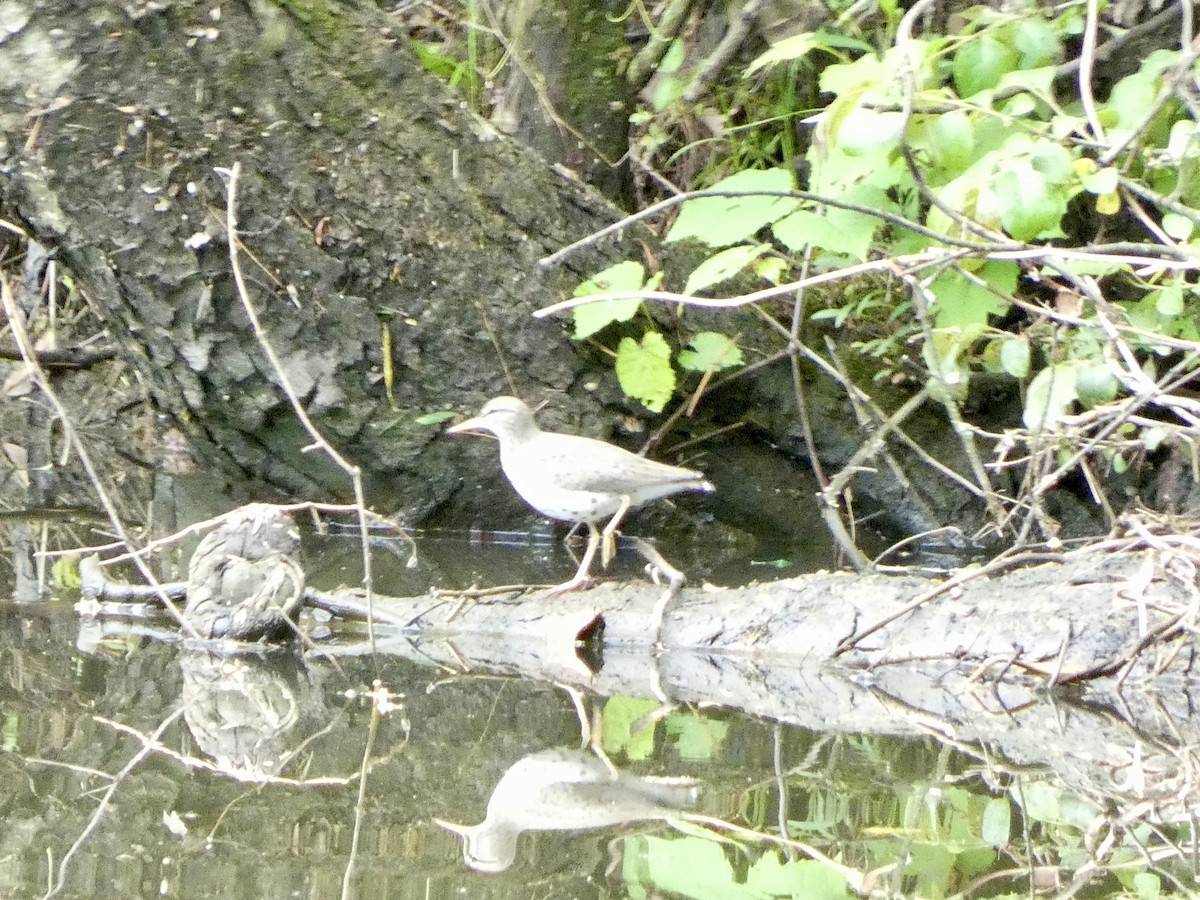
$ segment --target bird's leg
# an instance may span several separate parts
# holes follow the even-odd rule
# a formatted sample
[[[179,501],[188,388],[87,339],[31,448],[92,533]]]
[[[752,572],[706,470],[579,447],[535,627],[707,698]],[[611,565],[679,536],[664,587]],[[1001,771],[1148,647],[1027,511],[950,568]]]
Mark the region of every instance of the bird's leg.
[[[594,523],[588,522],[589,534],[589,540],[582,560],[575,576],[569,581],[549,589],[547,595],[556,595],[586,585],[590,582],[588,571],[601,540],[601,533]]]
[[[623,495],[618,509],[603,531],[602,567],[606,569],[615,555],[616,549],[616,541],[615,536],[617,527],[631,506],[631,498],[627,495]]]
[[[569,547],[572,539],[581,526],[585,523],[582,522],[575,522],[567,533],[564,538],[563,543]]]

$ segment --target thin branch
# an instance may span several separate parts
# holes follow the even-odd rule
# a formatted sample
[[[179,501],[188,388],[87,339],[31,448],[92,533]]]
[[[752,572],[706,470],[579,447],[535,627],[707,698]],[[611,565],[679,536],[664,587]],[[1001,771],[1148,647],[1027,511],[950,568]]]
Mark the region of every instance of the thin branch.
[[[1080,57],[1078,85],[1081,102],[1092,136],[1096,142],[1103,144],[1107,141],[1097,110],[1092,86],[1099,22],[1099,0],[1086,0],[1086,17]]]
[[[88,450],[80,439],[74,424],[35,357],[31,341],[25,327],[23,315],[17,307],[8,279],[0,274],[0,296],[15,340],[21,351],[29,373],[52,407],[61,424],[68,444],[78,456],[82,465],[113,528],[123,545],[132,550],[135,545],[124,525],[114,502],[109,495]],[[166,594],[159,591],[159,598],[179,625],[193,637],[199,637],[192,625],[185,620],[182,614]],[[147,565],[139,559],[136,563],[141,573],[148,583],[157,587],[159,582]]]
[[[238,181],[241,169],[239,161],[229,169],[217,168],[217,172],[225,177],[227,186],[226,225],[231,268],[240,300],[249,320],[252,330],[296,416],[317,447],[324,451],[333,462],[345,472],[352,482],[360,531],[363,566],[363,584],[369,611],[373,601],[373,583],[367,523],[367,510],[360,468],[348,462],[322,435],[310,418],[266,334],[251,302],[241,269],[238,254],[239,241],[236,210]],[[370,645],[375,646],[373,615],[366,620]]]
[[[183,713],[184,708],[180,707],[167,716],[150,737],[150,742],[144,741],[142,747],[113,778],[86,826],[63,857],[59,865],[56,881],[44,896],[43,900],[54,896],[63,890],[68,868],[75,855],[85,844],[107,810],[116,791],[128,774],[152,752],[151,742],[156,743],[169,726],[175,722]]]

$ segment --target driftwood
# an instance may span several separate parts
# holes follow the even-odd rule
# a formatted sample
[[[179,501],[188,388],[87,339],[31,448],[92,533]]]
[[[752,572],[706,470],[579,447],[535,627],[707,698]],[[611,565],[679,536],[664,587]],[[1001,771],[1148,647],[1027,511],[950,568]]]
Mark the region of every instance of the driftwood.
[[[459,673],[521,676],[560,685],[584,695],[658,697],[666,709],[681,704],[715,704],[772,720],[822,731],[917,736],[931,733],[969,752],[987,752],[1017,772],[1024,766],[1050,766],[1075,792],[1098,799],[1117,798],[1129,815],[1177,822],[1196,800],[1190,774],[1200,769],[1189,748],[1200,746],[1190,690],[1196,651],[1191,635],[1200,605],[1186,539],[1148,539],[1141,549],[1118,552],[1076,552],[1032,567],[1007,569],[996,563],[940,581],[919,577],[823,573],[730,589],[607,583],[586,591],[551,597],[535,592],[471,598],[445,594],[403,599],[375,595],[369,604],[354,590],[330,596],[307,589],[303,602],[349,619],[372,619],[368,637],[351,625],[334,631],[334,640],[302,642],[316,662],[327,657],[376,653],[391,654]],[[143,589],[112,585],[90,564],[85,566],[86,594],[102,609],[105,598],[146,596]],[[187,585],[163,585],[158,596],[179,597]],[[247,772],[248,776],[271,768],[260,759]],[[258,671],[259,663],[243,654],[240,663]]]
[[[1137,677],[1165,672],[1190,674],[1194,655],[1182,642],[1194,613],[1194,588],[1185,559],[1148,552],[1132,554],[1099,554],[1072,556],[1030,568],[975,577],[969,571],[948,582],[908,576],[820,573],[740,588],[686,588],[668,604],[659,629],[651,628],[661,591],[648,586],[609,584],[564,596],[461,600],[451,597],[375,598],[372,607],[376,622],[428,640],[452,640],[459,651],[478,642],[483,659],[504,655],[506,646],[573,647],[576,639],[600,632],[605,649],[691,651],[786,662],[790,665],[818,666],[836,659],[847,667],[876,669],[914,661],[949,660],[962,667],[1029,673],[1049,684],[1064,685],[1125,671]],[[340,611],[367,610],[358,592],[339,594]]]
[[[775,721],[827,732],[936,737],[1018,775],[1025,767],[1051,768],[1070,789],[1102,805],[1115,799],[1128,816],[1179,822],[1197,798],[1190,774],[1200,767],[1190,747],[1200,746],[1191,678],[1196,652],[1191,635],[1200,599],[1186,558],[1147,550],[1139,553],[1074,555],[1035,567],[938,582],[920,578],[821,573],[737,589],[686,589],[670,602],[657,635],[647,626],[661,592],[648,586],[608,585],[566,596],[458,601],[453,598],[374,599],[376,641],[322,643],[313,655],[393,654],[460,672],[534,677],[593,695],[658,697],[665,705],[717,705]]]

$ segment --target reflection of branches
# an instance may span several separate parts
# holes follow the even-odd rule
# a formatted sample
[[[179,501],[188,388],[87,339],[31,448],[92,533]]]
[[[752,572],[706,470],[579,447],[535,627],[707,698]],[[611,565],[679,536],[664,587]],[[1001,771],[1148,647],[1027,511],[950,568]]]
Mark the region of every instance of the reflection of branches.
[[[351,883],[358,856],[362,824],[366,803],[367,778],[369,773],[371,756],[373,752],[380,718],[402,708],[393,698],[389,691],[377,680],[374,684],[371,692],[365,694],[372,700],[371,717],[358,776],[359,788],[355,806],[355,815],[350,852],[343,878],[342,897],[352,897]],[[407,722],[404,723],[407,741]]]
[[[185,755],[162,744],[158,741],[162,728],[152,735],[148,735],[134,728],[96,715],[95,721],[108,726],[119,732],[135,737],[143,743],[143,756],[152,752],[172,759],[188,768],[208,771],[225,775],[230,775],[229,768],[198,757]],[[354,782],[357,775],[344,777],[330,776],[311,778],[292,778],[264,774],[255,778],[256,783],[267,785],[279,785],[296,787],[313,786],[343,786]],[[182,708],[172,715],[171,722],[183,711]],[[290,754],[288,758],[292,758],[295,754]]]
[[[113,778],[85,828],[64,856],[59,865],[58,875],[54,884],[44,896],[46,898],[54,896],[60,892],[64,886],[67,870],[73,858],[86,842],[107,810],[117,789],[138,764],[149,755],[165,730],[183,714],[182,707],[169,714],[148,738],[143,739],[143,746]]]

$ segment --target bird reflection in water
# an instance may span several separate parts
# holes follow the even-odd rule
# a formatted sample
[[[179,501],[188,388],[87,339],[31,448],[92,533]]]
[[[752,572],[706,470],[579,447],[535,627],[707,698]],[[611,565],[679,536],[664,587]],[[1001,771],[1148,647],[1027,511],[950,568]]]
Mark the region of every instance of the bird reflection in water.
[[[613,768],[589,751],[559,749],[536,752],[519,760],[504,773],[492,793],[483,822],[469,827],[436,819],[438,824],[462,837],[466,864],[479,871],[493,873],[503,872],[514,863],[519,835],[528,831],[584,831],[638,822],[659,821],[680,817],[697,799],[700,783],[693,779],[633,775]]]

